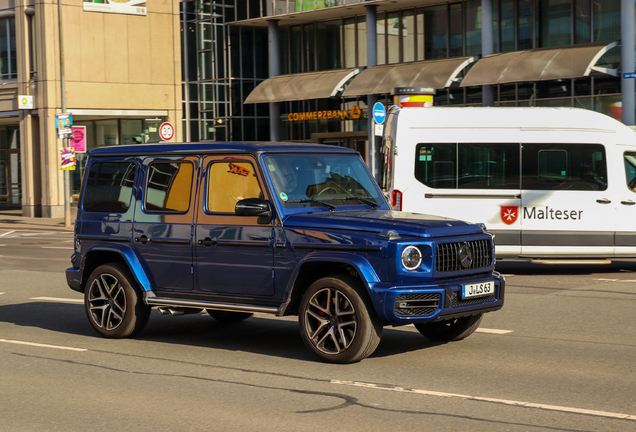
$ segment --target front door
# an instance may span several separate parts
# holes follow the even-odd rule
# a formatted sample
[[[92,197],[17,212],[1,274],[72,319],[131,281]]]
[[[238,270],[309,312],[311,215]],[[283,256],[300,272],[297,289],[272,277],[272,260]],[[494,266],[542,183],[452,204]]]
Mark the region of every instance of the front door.
[[[233,157],[209,156],[203,160],[203,173],[199,187],[199,196],[196,220],[195,239],[195,271],[198,289],[204,292],[223,295],[259,297],[268,297],[274,295],[272,232],[272,224],[258,224],[258,217],[236,216],[234,208],[239,199],[258,198],[268,199],[262,176],[258,171],[256,161],[248,156]]]
[[[194,287],[192,234],[195,209],[196,186],[199,167],[199,157],[150,157],[143,160],[146,176],[143,187],[139,192],[144,199],[137,198],[135,212],[135,221],[133,229],[133,243],[136,250],[151,277],[151,282],[157,290],[171,290],[190,291]]]
[[[616,189],[616,223],[615,246],[615,256],[636,256],[636,152],[636,148],[632,148],[622,153],[622,167],[617,170],[616,181],[618,186]]]
[[[9,127],[6,129],[0,129],[0,205],[4,205],[18,208],[21,204],[21,157],[20,152],[19,129],[15,127]]]

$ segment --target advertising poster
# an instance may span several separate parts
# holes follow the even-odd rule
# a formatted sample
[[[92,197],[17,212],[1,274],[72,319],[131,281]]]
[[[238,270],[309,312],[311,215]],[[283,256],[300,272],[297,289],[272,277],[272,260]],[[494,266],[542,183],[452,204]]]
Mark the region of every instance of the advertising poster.
[[[85,11],[109,13],[113,13],[137,15],[141,15],[145,16],[147,13],[146,4],[146,0],[84,0],[83,5],[83,10]]]
[[[72,135],[70,136],[70,140],[69,145],[74,148],[76,153],[82,153],[86,152],[86,126],[72,126]]]
[[[61,157],[61,165],[60,170],[75,170],[77,162],[74,149],[71,147],[65,147],[60,149]]]
[[[63,113],[61,114],[56,114],[55,119],[55,125],[57,134],[60,139],[63,139],[72,135],[72,113]]]

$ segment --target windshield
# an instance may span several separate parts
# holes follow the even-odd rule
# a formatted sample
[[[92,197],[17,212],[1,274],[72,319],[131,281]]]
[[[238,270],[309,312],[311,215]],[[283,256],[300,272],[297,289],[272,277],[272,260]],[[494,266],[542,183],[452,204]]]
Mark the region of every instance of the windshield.
[[[375,207],[384,203],[381,193],[358,155],[293,154],[291,155],[269,155],[265,157],[265,164],[272,180],[276,195],[281,203],[287,208],[314,207],[319,206],[326,207],[332,210],[337,206],[348,205],[359,205]]]

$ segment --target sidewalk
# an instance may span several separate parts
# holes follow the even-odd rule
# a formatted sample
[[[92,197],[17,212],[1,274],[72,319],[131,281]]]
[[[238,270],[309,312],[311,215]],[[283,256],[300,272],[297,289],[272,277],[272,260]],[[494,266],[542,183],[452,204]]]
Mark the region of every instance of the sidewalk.
[[[69,227],[64,227],[64,218],[39,218],[23,217],[20,209],[15,210],[0,210],[0,230],[27,230],[46,231],[69,232],[73,232],[73,226]]]

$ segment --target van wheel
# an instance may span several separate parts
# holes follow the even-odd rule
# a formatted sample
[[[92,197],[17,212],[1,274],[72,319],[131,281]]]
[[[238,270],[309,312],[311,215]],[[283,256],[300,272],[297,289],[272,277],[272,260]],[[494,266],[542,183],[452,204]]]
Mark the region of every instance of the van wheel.
[[[84,307],[91,326],[101,335],[110,338],[122,338],[133,336],[141,331],[147,323],[150,315],[151,308],[143,303],[142,292],[135,282],[129,270],[124,264],[116,263],[110,263],[99,267],[93,271],[88,281],[85,292]]]
[[[414,324],[418,331],[427,338],[434,341],[447,342],[460,340],[469,336],[477,330],[482,320],[483,314],[467,316],[454,319],[436,322],[424,323],[418,323]]]
[[[302,299],[299,314],[299,323],[302,337],[305,344],[313,353],[326,362],[335,363],[350,363],[360,361],[373,353],[379,344],[382,333],[382,325],[361,284],[354,278],[343,276],[335,276],[321,279],[313,283],[307,290]]]
[[[206,311],[211,317],[220,322],[225,323],[230,323],[239,322],[251,317],[253,313],[226,311],[210,309],[206,309]]]

